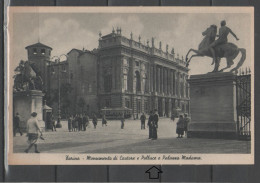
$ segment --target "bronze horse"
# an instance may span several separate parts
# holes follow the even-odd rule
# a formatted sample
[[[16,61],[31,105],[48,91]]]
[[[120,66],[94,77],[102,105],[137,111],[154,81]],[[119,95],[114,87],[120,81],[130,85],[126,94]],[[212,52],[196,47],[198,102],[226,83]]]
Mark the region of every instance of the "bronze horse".
[[[214,70],[211,72],[222,72],[227,69],[231,67],[234,63],[233,61],[238,55],[240,51],[242,55],[237,65],[232,70],[231,68],[230,72],[236,71],[235,72],[241,67],[244,62],[246,58],[246,50],[243,48],[238,48],[235,44],[231,43],[227,43],[225,44],[219,45],[214,48],[215,50],[216,60]],[[199,45],[198,50],[192,49],[189,50],[186,56],[186,64],[187,68],[190,62],[193,57],[200,57],[207,56],[213,58],[211,53],[209,49],[209,45],[213,42],[214,42],[216,37],[217,31],[217,27],[216,25],[212,25],[201,34],[205,37]],[[219,69],[220,62],[221,58],[226,58],[227,63],[226,67],[220,70]],[[193,55],[188,59],[189,53],[192,51],[196,53]],[[215,62],[211,63],[214,64],[214,63]]]
[[[34,65],[29,63],[28,61],[21,61],[19,65],[19,67],[17,67],[16,71],[19,71],[20,73],[15,75],[14,78],[14,88],[16,91],[33,90],[42,90],[43,83],[42,79],[39,74],[40,73],[37,73]]]

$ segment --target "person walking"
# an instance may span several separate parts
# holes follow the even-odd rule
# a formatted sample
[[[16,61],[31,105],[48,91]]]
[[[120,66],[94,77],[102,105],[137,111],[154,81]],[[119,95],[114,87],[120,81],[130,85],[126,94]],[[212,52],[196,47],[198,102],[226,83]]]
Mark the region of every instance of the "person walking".
[[[179,118],[178,123],[177,121],[176,132],[178,135],[177,139],[178,138],[183,138],[184,130],[184,122],[183,115],[180,115]]]
[[[92,118],[93,121],[94,129],[96,129],[97,123],[97,118],[94,112],[93,114],[93,120]]]
[[[186,112],[184,115],[184,132],[185,136],[187,136],[188,126],[188,125],[190,121],[189,117],[188,116]]]
[[[144,129],[145,129],[145,123],[146,117],[144,113],[143,112],[140,118],[141,122],[141,130]]]
[[[73,118],[72,120],[72,115],[70,115],[68,119],[68,128],[69,132],[73,131],[72,124]]]
[[[157,112],[156,108],[154,111],[152,123],[152,134],[151,139],[153,140],[157,140],[158,136],[157,134],[158,126],[159,117],[157,113]]]
[[[79,125],[78,120],[79,117],[77,113],[75,116],[74,122],[75,121],[74,131],[78,131],[78,125],[79,127],[78,123]]]
[[[85,113],[82,119],[83,131],[86,131],[87,121],[88,121],[87,116]]]
[[[16,113],[15,117],[14,115],[13,124],[13,136],[16,136],[17,129],[22,137],[23,133],[21,132],[20,125],[20,120],[19,113]]]
[[[153,111],[150,111],[150,116],[149,116],[147,125],[149,129],[149,135],[148,139],[152,139],[152,127],[153,115]]]
[[[174,123],[175,117],[174,112],[173,114],[172,112],[171,119]]]
[[[125,116],[124,113],[122,113],[121,118],[121,129],[124,129]]]
[[[28,147],[25,151],[27,154],[33,145],[35,148],[35,153],[41,153],[38,150],[37,145],[37,141],[39,136],[38,133],[38,131],[41,135],[42,137],[42,133],[39,127],[38,121],[36,117],[37,117],[37,113],[35,112],[34,111],[31,115],[31,117],[27,122],[27,133],[29,146]]]
[[[52,128],[52,132],[53,131],[55,130],[56,132],[56,128],[55,121],[52,113],[50,117],[51,122],[52,126],[51,124]]]
[[[82,125],[83,123],[82,114],[79,114],[78,117],[78,131],[82,131]]]
[[[106,126],[107,126],[107,122],[105,114],[102,116],[102,128],[104,124]]]

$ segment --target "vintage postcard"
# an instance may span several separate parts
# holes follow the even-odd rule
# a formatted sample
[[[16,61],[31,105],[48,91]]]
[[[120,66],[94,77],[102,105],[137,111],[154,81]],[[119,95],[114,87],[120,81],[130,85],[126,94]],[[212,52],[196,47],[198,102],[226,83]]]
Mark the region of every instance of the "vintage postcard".
[[[9,165],[64,165],[169,164],[254,164],[254,7],[47,7],[9,7],[7,14],[7,52],[5,73],[6,77],[5,100],[6,156]]]

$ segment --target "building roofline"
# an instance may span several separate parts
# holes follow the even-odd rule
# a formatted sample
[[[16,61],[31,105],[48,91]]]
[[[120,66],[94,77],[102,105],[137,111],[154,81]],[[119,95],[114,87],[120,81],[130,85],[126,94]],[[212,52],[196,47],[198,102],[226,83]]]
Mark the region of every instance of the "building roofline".
[[[34,44],[33,44],[26,47],[24,48],[27,49],[33,47],[44,47],[48,48],[52,50],[52,48],[39,42]]]

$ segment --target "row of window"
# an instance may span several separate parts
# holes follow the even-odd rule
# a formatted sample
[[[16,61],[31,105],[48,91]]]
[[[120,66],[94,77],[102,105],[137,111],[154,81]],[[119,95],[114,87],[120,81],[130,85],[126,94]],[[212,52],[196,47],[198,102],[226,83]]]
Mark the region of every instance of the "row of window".
[[[46,53],[46,49],[40,49],[40,50],[39,54],[40,53],[43,55],[47,54]],[[38,52],[37,48],[33,48],[33,53],[35,56]]]

